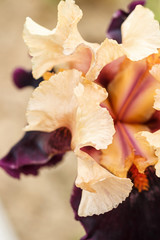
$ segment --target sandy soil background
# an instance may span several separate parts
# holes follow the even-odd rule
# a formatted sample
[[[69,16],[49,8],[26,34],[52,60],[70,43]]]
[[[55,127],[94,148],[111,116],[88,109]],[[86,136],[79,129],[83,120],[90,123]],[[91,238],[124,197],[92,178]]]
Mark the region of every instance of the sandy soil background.
[[[69,203],[70,196],[73,184],[76,174],[76,161],[73,154],[68,154],[63,161],[57,168],[47,169],[42,169],[38,178],[30,177],[23,177],[20,181],[12,179],[0,169],[0,200],[4,206],[18,236],[20,240],[78,240],[84,233],[84,231],[78,222],[75,221],[73,213]],[[19,140],[23,133],[22,129],[25,124],[25,112],[28,100],[33,89],[28,88],[20,91],[16,89],[12,83],[11,78],[12,71],[15,67],[20,66],[30,69],[31,67],[27,51],[22,39],[22,30],[25,19],[28,15],[40,24],[51,29],[55,26],[57,13],[57,1],[46,0],[0,0],[0,157],[7,153],[10,147]],[[84,38],[93,42],[101,42],[105,36],[105,31],[110,18],[114,11],[120,7],[124,9],[129,1],[127,0],[77,0],[77,2],[83,10],[84,15],[83,20],[79,23],[79,28]]]

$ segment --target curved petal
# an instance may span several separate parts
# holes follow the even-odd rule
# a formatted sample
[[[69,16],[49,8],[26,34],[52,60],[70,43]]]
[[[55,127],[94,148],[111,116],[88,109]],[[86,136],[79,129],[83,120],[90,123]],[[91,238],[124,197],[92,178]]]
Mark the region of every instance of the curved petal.
[[[78,211],[78,215],[83,217],[102,214],[111,210],[115,208],[127,198],[132,189],[132,184],[130,179],[126,178],[119,178],[115,176],[110,174],[107,179],[104,180],[93,185],[94,189],[97,192],[90,192],[83,190],[82,192],[82,196]]]
[[[156,110],[160,110],[160,89],[157,89],[156,92],[154,106],[153,106]]]
[[[76,114],[76,123],[73,137],[72,142],[76,152],[76,150],[85,146],[92,146],[98,150],[107,148],[108,145],[112,143],[112,138],[115,132],[114,127],[113,121],[107,109],[100,106],[100,102],[101,103],[107,98],[107,94],[105,89],[94,83],[84,79],[84,81],[78,84],[74,91],[77,100],[78,106]]]
[[[79,216],[90,216],[94,214],[100,214],[109,211],[114,208],[118,206],[118,204],[125,200],[128,196],[132,188],[132,184],[130,179],[117,177],[112,174],[107,170],[102,167],[95,161],[89,156],[85,153],[79,152],[78,165],[78,175],[76,181],[76,186],[80,187],[85,190],[83,190],[82,197],[78,212]]]
[[[11,149],[6,156],[3,157],[0,161],[0,166],[10,175],[16,178],[20,178],[21,173],[28,175],[28,174],[37,175],[40,168],[47,166],[51,166],[55,165],[60,161],[61,161],[63,156],[65,152],[70,150],[71,136],[70,132],[66,129],[62,128],[50,133],[47,133],[36,131],[27,132],[21,140],[15,145]]]
[[[24,129],[28,130],[39,130],[43,131],[50,132],[60,127],[65,126],[70,129],[74,121],[76,108],[77,108],[77,103],[76,98],[74,94],[74,88],[77,86],[81,79],[81,73],[76,70],[70,70],[64,71],[56,74],[47,81],[42,82],[38,88],[34,91],[28,105],[27,117],[29,125]]]
[[[110,174],[106,169],[102,167],[91,157],[86,153],[82,151],[77,151],[76,154],[78,161],[78,172],[77,177],[75,182],[76,186],[88,191],[93,192],[95,192],[95,189],[93,188],[94,184],[95,184],[102,181],[106,179]]]
[[[84,146],[92,146],[97,149],[106,148],[111,143],[114,132],[113,120],[105,108],[100,107],[100,103],[104,101],[107,97],[106,90],[98,85],[83,78],[78,70],[67,70],[69,71],[64,71],[52,77],[47,81],[41,83],[39,87],[33,92],[33,95],[29,102],[27,116],[29,125],[26,128],[26,130],[40,130],[49,132],[61,127],[67,127],[72,132],[72,149],[78,149]]]
[[[44,74],[47,70],[51,70],[55,65],[61,64],[71,60],[63,54],[63,45],[69,34],[73,31],[74,33],[77,32],[77,24],[82,16],[82,12],[79,8],[74,2],[73,0],[68,0],[66,1],[61,1],[58,6],[58,22],[56,28],[51,31],[39,25],[29,18],[27,18],[24,26],[24,30],[23,34],[24,40],[29,49],[29,52],[32,57],[33,71],[33,77],[38,78]]]
[[[143,124],[131,124],[117,123],[115,127],[116,129],[116,133],[113,138],[112,144],[108,146],[108,148],[102,151],[99,162],[102,166],[109,170],[112,173],[119,177],[127,177],[128,172],[133,163],[134,164],[135,164],[137,168],[140,173],[144,173],[145,170],[148,166],[153,165],[157,162],[157,159],[152,148],[146,144],[145,144],[135,137],[136,134],[141,131],[149,131],[149,129]]]
[[[151,68],[150,72],[153,77],[158,81],[160,82],[160,64],[156,64]]]
[[[65,68],[75,68],[85,73],[89,70],[90,65],[94,58],[95,52],[99,45],[86,42],[81,36],[78,31],[77,26],[78,23],[82,17],[82,12],[75,2],[71,0],[65,1],[60,1],[58,8],[58,22],[56,28],[51,31],[39,25],[29,18],[27,18],[24,28],[24,40],[29,49],[30,54],[33,58],[32,57],[33,71],[33,77],[38,78],[44,74],[47,70],[51,70],[54,66],[61,65],[65,64]]]
[[[134,187],[129,197],[121,204],[115,209],[104,214],[87,217],[78,217],[78,208],[80,203],[81,195],[81,189],[74,187],[71,199],[71,203],[73,210],[75,214],[75,219],[80,222],[83,226],[86,232],[85,236],[80,239],[83,240],[100,240],[104,239],[115,240],[122,240],[126,239],[133,240],[141,240],[143,239],[148,240],[152,240],[154,235],[154,240],[159,240],[160,230],[159,226],[160,218],[160,201],[159,203],[160,195],[160,179],[155,176],[154,169],[150,167],[146,170],[146,174],[149,181],[150,189],[147,191],[138,192]]]
[[[116,41],[109,39],[105,39],[104,41],[98,49],[96,53],[96,57],[95,61],[91,66],[86,76],[88,79],[94,81],[98,76],[103,67],[109,63],[125,55],[125,53],[123,49],[122,45],[118,44]]]
[[[156,174],[159,178],[160,176],[160,130],[157,131],[153,133],[151,133],[146,131],[140,132],[141,133],[137,134],[137,138],[139,138],[143,143],[143,144],[147,145],[147,144],[151,147],[152,147],[155,152],[155,154],[157,157],[157,162],[155,166],[156,170]]]
[[[134,1],[129,4],[128,7],[128,11],[126,12],[122,10],[117,10],[113,15],[109,26],[107,30],[107,36],[108,38],[116,40],[119,43],[123,42],[122,41],[121,30],[121,26],[122,24],[128,16],[135,8],[138,5],[143,5],[143,7],[146,3],[146,1],[140,0],[141,1],[137,0],[139,1]]]
[[[125,50],[128,58],[134,61],[140,60],[154,53],[158,53],[157,49],[160,48],[160,30],[158,21],[154,20],[154,14],[148,9],[140,5],[137,5],[135,9],[124,22],[122,25],[122,43]]]
[[[100,72],[105,65],[122,56],[126,55],[130,60],[135,61],[141,60],[150,55],[158,52],[157,48],[160,48],[160,32],[159,25],[158,21],[154,20],[154,16],[152,12],[148,9],[147,9],[140,5],[138,5],[129,16],[122,24],[122,44],[118,44],[115,40],[106,39],[96,51],[96,57],[95,61],[91,66],[87,74],[87,78],[91,80],[95,80],[98,76]],[[142,21],[143,18],[143,23]]]

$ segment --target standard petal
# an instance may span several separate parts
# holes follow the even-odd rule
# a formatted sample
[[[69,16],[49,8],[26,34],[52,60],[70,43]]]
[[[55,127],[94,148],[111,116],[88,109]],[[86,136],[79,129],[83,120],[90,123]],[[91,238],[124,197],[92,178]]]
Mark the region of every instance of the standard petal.
[[[122,43],[125,50],[128,58],[134,61],[140,60],[154,53],[158,53],[157,49],[160,48],[160,32],[159,25],[158,21],[154,20],[154,14],[148,9],[140,5],[138,5],[135,9],[129,16],[122,25]]]
[[[76,4],[71,0],[66,1],[61,1],[58,6],[58,22],[56,28],[51,31],[39,25],[29,18],[27,18],[24,27],[24,32],[23,34],[24,40],[29,49],[29,52],[32,57],[33,71],[33,75],[36,79],[40,77],[48,70],[50,70],[56,65],[71,61],[71,59],[63,54],[63,46],[64,42],[68,37],[71,32],[77,32],[77,24],[82,16],[82,12]]]
[[[128,6],[128,11],[126,12],[122,10],[117,10],[113,15],[109,26],[107,32],[107,36],[108,38],[116,40],[119,43],[123,42],[122,41],[121,30],[121,26],[122,24],[128,16],[135,8],[139,4],[144,6],[146,2],[146,1],[141,0],[143,1],[135,1],[131,2]]]
[[[76,97],[74,94],[74,89],[79,83],[81,79],[81,72],[74,70],[64,71],[56,74],[47,81],[42,82],[38,88],[34,91],[32,96],[29,102],[27,115],[28,123],[29,124],[26,128],[26,130],[39,130],[49,132],[53,131],[58,128],[63,126],[67,127],[71,130],[75,117],[77,105]]]
[[[112,138],[115,132],[114,127],[113,120],[110,115],[107,109],[101,107],[100,104],[107,98],[107,94],[105,89],[94,83],[87,80],[85,80],[77,86],[74,91],[77,99],[78,106],[76,114],[76,123],[73,137],[72,142],[76,149],[86,146],[92,146],[98,150],[107,148],[108,145],[112,143]]]
[[[123,47],[115,41],[110,39],[105,39],[104,41],[98,49],[96,53],[96,57],[95,61],[91,66],[86,76],[87,76],[88,79],[93,81],[97,78],[104,66],[119,58],[120,57],[125,55],[125,53]]]
[[[29,125],[26,128],[26,130],[40,130],[49,132],[61,127],[67,127],[72,132],[72,149],[78,149],[84,146],[92,146],[97,149],[106,148],[111,143],[114,132],[114,128],[113,121],[107,110],[104,108],[100,107],[100,103],[104,101],[107,97],[106,90],[98,85],[83,78],[78,70],[67,70],[69,71],[64,71],[52,77],[48,81],[42,82],[38,88],[34,91],[29,103],[27,116]]]

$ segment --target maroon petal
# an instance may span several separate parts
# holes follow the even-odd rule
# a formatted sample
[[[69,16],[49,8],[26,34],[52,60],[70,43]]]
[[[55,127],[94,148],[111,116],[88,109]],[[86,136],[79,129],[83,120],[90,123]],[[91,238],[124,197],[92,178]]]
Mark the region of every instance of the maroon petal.
[[[146,2],[145,0],[143,1],[135,1],[131,2],[128,6],[128,12],[122,11],[124,10],[119,10],[114,13],[111,21],[109,26],[107,30],[107,36],[108,38],[116,40],[119,43],[123,42],[122,41],[121,30],[121,26],[122,24],[128,16],[135,8],[139,4],[144,6]]]
[[[44,166],[51,166],[56,164],[62,159],[63,155],[66,151],[70,150],[71,136],[70,131],[65,128],[61,128],[51,133],[48,133],[35,131],[27,132],[24,136],[9,152],[5,157],[0,160],[0,165],[7,173],[16,178],[19,178],[21,173],[26,174],[30,174],[37,175],[40,168]]]
[[[103,87],[107,89],[108,86],[111,81],[114,80],[114,79],[118,72],[125,58],[126,57],[121,57],[117,59],[106,65],[101,71],[96,81],[94,81]]]
[[[122,41],[121,30],[121,26],[123,22],[124,22],[128,15],[127,13],[122,10],[117,10],[119,11],[115,12],[112,18],[112,20],[107,31],[107,36],[108,38],[116,40],[119,43],[123,42]]]
[[[148,122],[146,123],[152,132],[154,132],[160,129],[160,111],[156,110]]]
[[[150,190],[139,193],[136,189],[133,189],[129,197],[121,204],[115,209],[107,213],[96,216],[96,215],[89,217],[79,217],[77,213],[81,197],[81,190],[75,187],[72,195],[71,202],[72,207],[75,213],[75,219],[81,222],[86,231],[86,236],[83,237],[82,240],[154,240],[159,240],[160,232],[160,178],[156,177],[153,168],[149,167],[146,172],[148,177],[150,185]]]
[[[132,12],[135,8],[138,4],[139,5],[145,6],[146,2],[146,0],[138,0],[140,1],[136,0],[138,1],[134,1],[129,4],[128,7],[129,12]]]
[[[39,83],[44,79],[42,78],[37,79],[37,80],[33,78],[32,73],[31,71],[28,71],[22,68],[18,68],[13,71],[13,81],[16,86],[21,89],[22,88],[27,86],[31,86],[35,88],[38,87]]]

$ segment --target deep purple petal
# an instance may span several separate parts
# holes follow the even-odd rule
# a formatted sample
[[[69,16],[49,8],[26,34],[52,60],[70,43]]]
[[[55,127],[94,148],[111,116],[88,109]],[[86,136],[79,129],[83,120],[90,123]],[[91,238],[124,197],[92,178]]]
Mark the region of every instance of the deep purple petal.
[[[149,120],[146,124],[147,124],[151,131],[152,132],[154,132],[160,129],[160,111],[156,110]]]
[[[146,0],[137,1],[139,0],[135,1],[134,1],[129,4],[128,7],[129,12],[132,12],[135,8],[138,4],[139,5],[145,6],[146,2]]]
[[[79,217],[77,214],[79,204],[81,196],[81,190],[75,187],[73,193],[71,200],[71,204],[75,213],[75,219],[81,222],[86,231],[86,235],[81,239],[86,240],[154,240],[159,240],[160,232],[160,178],[156,177],[153,168],[149,167],[146,171],[150,184],[150,190],[139,193],[136,189],[133,189],[129,197],[121,204],[115,209],[107,213],[97,216],[95,215],[91,217]]]
[[[108,38],[116,40],[119,44],[120,43],[122,42],[121,27],[122,24],[128,16],[135,8],[139,4],[144,6],[146,2],[145,0],[143,1],[135,1],[131,2],[128,6],[128,12],[122,11],[124,10],[119,10],[114,13],[111,21],[107,30],[107,36]]]
[[[39,83],[44,79],[42,78],[37,79],[37,80],[33,78],[32,73],[31,71],[26,71],[26,70],[22,68],[18,68],[13,71],[13,81],[15,85],[19,88],[22,88],[27,86],[31,86],[35,88],[38,87]]]
[[[24,136],[9,152],[5,157],[0,160],[0,166],[9,174],[14,177],[19,178],[21,173],[26,174],[30,174],[37,175],[40,167],[47,166],[51,166],[57,164],[61,160],[63,155],[66,151],[70,150],[71,136],[70,131],[65,128],[61,128],[53,132],[49,133],[35,131],[27,132]]]
[[[3,162],[2,165],[0,162],[0,166],[11,176],[15,178],[20,178],[21,173],[22,174],[29,175],[36,175],[34,176],[38,175],[39,171],[40,168],[45,167],[50,167],[54,166],[62,160],[63,156],[63,154],[57,154],[48,161],[45,162],[47,163],[41,164],[31,165],[27,165],[17,168],[18,169],[14,168],[12,170],[11,166],[9,166]]]
[[[122,41],[121,30],[121,26],[125,19],[127,18],[128,14],[125,12],[121,10],[118,10],[113,16],[112,20],[107,31],[107,36],[108,38],[116,40],[119,43],[123,42]]]

